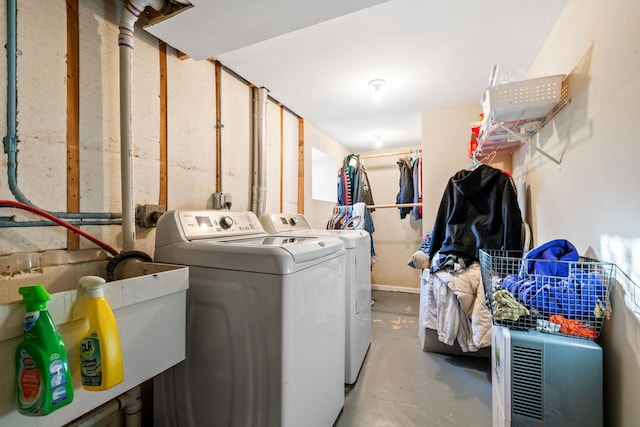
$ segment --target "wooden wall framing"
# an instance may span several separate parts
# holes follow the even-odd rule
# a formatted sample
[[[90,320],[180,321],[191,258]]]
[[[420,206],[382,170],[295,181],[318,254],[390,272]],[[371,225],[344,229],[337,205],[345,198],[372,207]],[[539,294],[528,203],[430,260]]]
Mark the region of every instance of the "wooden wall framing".
[[[67,48],[67,71],[66,86],[67,98],[66,139],[67,161],[67,212],[76,213],[80,211],[80,187],[79,128],[80,109],[79,76],[80,69],[79,60],[79,17],[78,0],[66,0]],[[67,246],[69,250],[79,249],[79,235],[69,230],[67,234]]]

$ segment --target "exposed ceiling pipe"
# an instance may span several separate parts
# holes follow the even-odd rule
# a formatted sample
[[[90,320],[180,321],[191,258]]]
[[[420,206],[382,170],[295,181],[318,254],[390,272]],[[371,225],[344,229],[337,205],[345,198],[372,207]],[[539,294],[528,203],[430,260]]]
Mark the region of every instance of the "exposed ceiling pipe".
[[[131,129],[131,60],[133,48],[133,42],[134,26],[140,15],[148,5],[161,13],[169,6],[169,0],[130,0],[124,8],[119,26],[119,35],[118,40],[120,55],[120,113],[121,159],[122,222],[123,250],[128,251],[134,250],[135,242],[135,220],[133,176],[133,147]]]
[[[253,138],[254,145],[253,168],[252,210],[258,217],[266,212],[266,198],[267,194],[266,181],[266,126],[267,120],[266,115],[266,111],[268,95],[268,90],[263,87],[258,88],[254,88]]]

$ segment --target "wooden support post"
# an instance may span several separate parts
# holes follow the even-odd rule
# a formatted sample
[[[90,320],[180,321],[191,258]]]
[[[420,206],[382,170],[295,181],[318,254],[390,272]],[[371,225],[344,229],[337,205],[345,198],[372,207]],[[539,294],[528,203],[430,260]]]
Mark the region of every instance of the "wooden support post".
[[[66,125],[67,131],[66,135],[67,145],[67,212],[80,212],[80,170],[79,147],[79,71],[79,19],[78,0],[66,0],[67,40],[67,79],[66,83],[67,95],[67,121]],[[70,251],[79,249],[79,235],[69,230],[67,234],[67,247]]]
[[[300,117],[298,119],[298,198],[297,203],[298,213],[304,214],[304,184],[305,186],[304,176],[304,119]]]
[[[168,209],[168,130],[168,106],[167,93],[168,89],[167,62],[167,45],[163,42],[159,42],[159,73],[160,80],[159,84],[160,88],[159,100],[160,104],[159,109],[160,116],[159,121],[159,169],[159,204]]]

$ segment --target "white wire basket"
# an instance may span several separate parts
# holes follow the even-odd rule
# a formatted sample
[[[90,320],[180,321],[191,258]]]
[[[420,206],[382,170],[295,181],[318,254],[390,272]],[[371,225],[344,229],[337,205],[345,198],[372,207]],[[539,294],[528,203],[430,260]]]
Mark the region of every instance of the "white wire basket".
[[[609,306],[609,293],[615,265],[582,257],[577,261],[566,261],[527,259],[523,258],[524,253],[519,251],[480,250],[480,262],[482,278],[488,305],[492,315],[493,324],[521,330],[533,330],[594,340],[598,338]],[[541,270],[551,274],[540,274]]]
[[[563,86],[564,74],[523,80],[491,86],[485,90],[482,101],[484,116],[496,122],[506,122],[520,120],[542,119],[566,96],[566,87],[563,94]]]

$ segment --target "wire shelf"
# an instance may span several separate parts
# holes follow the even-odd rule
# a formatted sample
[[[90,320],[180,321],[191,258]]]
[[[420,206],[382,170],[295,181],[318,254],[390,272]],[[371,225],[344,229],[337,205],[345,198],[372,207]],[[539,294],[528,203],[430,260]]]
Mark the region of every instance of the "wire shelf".
[[[482,278],[488,305],[492,315],[493,324],[508,327],[512,329],[533,330],[554,334],[566,335],[594,340],[599,336],[609,304],[609,294],[615,265],[582,257],[577,261],[568,261],[525,259],[521,251],[480,250],[480,262]]]

